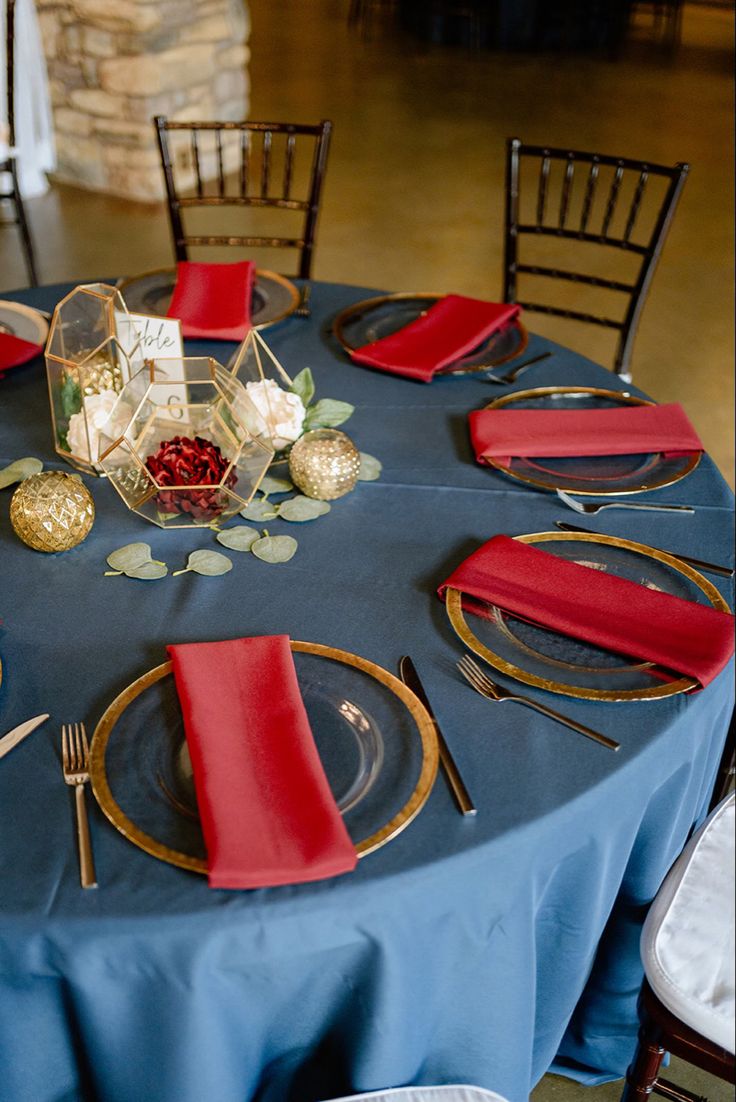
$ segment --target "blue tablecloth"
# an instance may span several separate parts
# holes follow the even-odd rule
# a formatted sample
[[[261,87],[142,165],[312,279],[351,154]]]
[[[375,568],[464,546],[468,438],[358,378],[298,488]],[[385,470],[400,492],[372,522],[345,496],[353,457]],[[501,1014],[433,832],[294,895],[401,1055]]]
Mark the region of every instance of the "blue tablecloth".
[[[155,583],[103,577],[105,556],[128,541],[147,540],[155,556],[178,566],[202,540],[199,532],[164,532],[128,513],[107,482],[88,478],[98,517],[88,540],[64,555],[35,554],[14,538],[8,518],[9,489],[0,512],[0,653],[6,673],[0,691],[0,732],[43,710],[53,718],[0,764],[0,1095],[9,1102],[97,1099],[113,1102],[306,1101],[393,1085],[472,1081],[520,1102],[549,1067],[591,1083],[624,1074],[635,1040],[640,922],[666,871],[706,807],[733,703],[731,668],[702,693],[652,702],[611,704],[542,697],[623,743],[616,755],[515,705],[492,706],[461,682],[453,664],[461,651],[434,587],[467,552],[494,534],[549,530],[557,518],[576,519],[553,498],[473,463],[465,415],[500,392],[475,379],[439,379],[428,387],[352,366],[327,331],[336,311],[366,296],[365,289],[316,283],[311,321],[290,318],[264,333],[288,372],[311,366],[320,395],[352,401],[357,410],[345,427],[361,449],[382,459],[383,476],[335,503],[329,515],[299,529],[300,549],[291,563],[275,568],[241,555],[229,575],[214,580],[189,574]],[[59,725],[84,718],[91,728],[120,689],[162,659],[166,642],[275,632],[346,648],[393,670],[401,653],[413,654],[453,751],[480,808],[476,819],[461,818],[441,775],[420,817],[389,845],[362,860],[354,874],[318,884],[248,892],[210,891],[202,878],[158,861],[132,846],[92,807],[92,833],[101,888],[80,891],[70,791],[61,783]],[[695,517],[613,511],[590,523],[600,530],[724,562],[730,554],[733,497],[708,457],[685,481],[651,494],[651,499],[697,504]],[[41,360],[13,370],[0,384],[0,464],[31,454],[54,466],[44,367]],[[554,356],[527,372],[523,386],[557,382],[622,386],[608,371],[554,345]],[[50,310],[66,287],[17,294],[21,300]],[[548,346],[532,336],[528,355]],[[282,520],[269,530],[294,532]],[[731,585],[717,584],[731,603]]]

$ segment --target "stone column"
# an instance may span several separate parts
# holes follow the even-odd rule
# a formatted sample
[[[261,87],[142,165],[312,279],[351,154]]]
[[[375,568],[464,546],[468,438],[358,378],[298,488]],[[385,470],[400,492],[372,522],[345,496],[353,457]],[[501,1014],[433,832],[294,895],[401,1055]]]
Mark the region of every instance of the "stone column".
[[[249,90],[247,70],[249,25],[247,0],[36,0],[44,43],[53,108],[57,157],[56,179],[101,192],[143,201],[157,201],[165,193],[152,122],[153,115],[162,114],[176,120],[234,120],[247,118]]]

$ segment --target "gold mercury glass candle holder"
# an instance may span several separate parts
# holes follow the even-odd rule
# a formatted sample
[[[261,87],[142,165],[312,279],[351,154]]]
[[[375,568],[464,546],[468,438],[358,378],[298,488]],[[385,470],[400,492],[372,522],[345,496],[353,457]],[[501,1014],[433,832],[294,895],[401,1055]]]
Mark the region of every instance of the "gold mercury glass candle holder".
[[[136,348],[126,353],[118,337],[118,325],[126,323],[129,316],[124,300],[116,288],[101,282],[79,286],[58,303],[53,313],[45,353],[55,451],[74,467],[91,474],[101,474],[98,459],[98,433],[110,414],[120,391],[140,365]]]
[[[187,357],[179,359],[148,360],[121,390],[110,419],[100,435],[100,465],[127,506],[147,520],[163,528],[222,525],[250,502],[273,458],[274,451],[253,435],[247,426],[258,416],[241,383],[210,357]]]

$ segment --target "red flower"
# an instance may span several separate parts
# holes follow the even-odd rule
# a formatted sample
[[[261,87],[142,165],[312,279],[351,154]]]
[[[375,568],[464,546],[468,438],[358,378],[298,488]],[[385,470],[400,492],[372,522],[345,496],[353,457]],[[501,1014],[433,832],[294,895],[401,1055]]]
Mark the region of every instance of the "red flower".
[[[198,436],[192,438],[176,436],[170,440],[162,442],[157,453],[147,458],[146,467],[159,485],[177,487],[170,490],[160,490],[155,499],[160,512],[168,514],[187,514],[196,520],[211,519],[219,515],[227,503],[227,495],[222,492],[220,485],[231,487],[236,483],[237,477],[234,470],[224,479],[230,461],[222,455],[219,447],[208,440]]]

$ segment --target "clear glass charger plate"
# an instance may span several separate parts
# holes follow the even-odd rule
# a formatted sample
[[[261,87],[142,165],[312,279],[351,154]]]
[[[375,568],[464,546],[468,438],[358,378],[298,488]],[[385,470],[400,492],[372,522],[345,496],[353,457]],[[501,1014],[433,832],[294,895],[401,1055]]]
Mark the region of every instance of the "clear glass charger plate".
[[[251,319],[254,328],[263,328],[287,317],[295,310],[299,302],[299,291],[290,280],[274,272],[257,269],[251,300]],[[176,280],[176,269],[170,268],[153,270],[133,277],[118,280],[117,286],[124,298],[126,305],[131,312],[165,317],[170,304]]]
[[[341,311],[333,321],[333,333],[345,351],[349,353],[364,345],[391,335],[420,317],[434,304],[446,296],[441,294],[397,293],[366,299]],[[517,320],[504,327],[481,344],[477,349],[440,370],[436,374],[466,375],[497,366],[519,355],[526,347],[529,335],[521,322]]]
[[[431,791],[438,767],[437,739],[432,721],[418,698],[388,671],[354,654],[319,644],[291,640],[298,681],[325,773],[360,858],[381,847],[406,827],[420,811]],[[207,872],[206,854],[198,816],[180,709],[169,662],[154,667],[122,691],[106,710],[95,729],[90,752],[90,780],[95,797],[106,816],[123,835],[146,852],[166,862],[201,873]]]
[[[637,493],[662,487],[678,482],[698,466],[702,453],[696,452],[672,455],[656,452],[647,454],[575,457],[510,457],[508,464],[492,457],[487,460],[487,464],[522,482],[546,489],[560,489],[584,496],[605,496]],[[626,406],[651,406],[657,403],[633,396],[629,393],[592,387],[548,386],[519,391],[492,401],[485,409],[602,409]]]
[[[49,324],[48,320],[41,312],[23,304],[3,299],[0,303],[0,333],[4,333],[33,344],[45,344],[48,334]]]
[[[612,701],[632,701],[657,699],[687,692],[698,686],[692,678],[675,676],[650,662],[638,662],[518,618],[487,602],[474,601],[471,611],[458,589],[447,589],[446,608],[452,627],[467,647],[499,671],[524,683],[556,693],[579,698]],[[639,543],[604,535],[553,533],[547,532],[519,536],[515,538],[564,559],[621,576],[632,582],[725,611],[730,609],[716,588],[694,569],[673,556]]]

